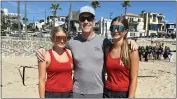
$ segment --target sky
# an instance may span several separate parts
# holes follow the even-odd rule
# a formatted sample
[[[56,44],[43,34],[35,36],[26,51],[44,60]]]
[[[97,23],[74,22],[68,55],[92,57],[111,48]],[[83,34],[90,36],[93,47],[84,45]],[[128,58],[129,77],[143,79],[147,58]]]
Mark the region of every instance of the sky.
[[[176,23],[176,2],[174,1],[145,1],[131,1],[130,3],[131,7],[128,7],[127,13],[140,14],[142,10],[146,11],[147,12],[153,12],[160,13],[164,15],[165,15],[165,19],[167,23]],[[27,4],[27,17],[29,21],[29,22],[38,21],[41,19],[45,19],[45,9],[46,11],[46,16],[52,15],[52,12],[50,8],[53,2],[47,1],[28,1]],[[101,19],[101,17],[106,18],[110,18],[110,13],[114,13],[112,15],[113,18],[122,14],[124,14],[125,11],[121,4],[124,1],[114,1],[110,2],[106,1],[100,1],[100,5],[101,7],[96,9],[95,14],[96,12],[96,19],[97,21]],[[67,16],[69,12],[69,10],[70,2],[58,1],[56,2],[60,4],[60,8],[62,8],[62,10],[57,10],[57,15],[62,16]],[[9,13],[17,13],[17,1],[10,2],[6,1],[3,1],[1,5],[1,8],[7,8]],[[77,11],[83,6],[87,5],[91,6],[90,1],[81,1],[83,2],[77,1],[72,1],[72,9],[73,11]],[[25,5],[24,1],[21,1],[20,4],[20,12],[22,17],[24,17],[24,5]]]

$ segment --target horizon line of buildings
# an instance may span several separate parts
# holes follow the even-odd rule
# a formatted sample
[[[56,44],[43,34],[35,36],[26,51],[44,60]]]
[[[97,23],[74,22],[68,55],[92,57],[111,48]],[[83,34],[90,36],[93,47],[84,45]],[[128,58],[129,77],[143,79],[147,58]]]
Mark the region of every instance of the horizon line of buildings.
[[[142,13],[138,15],[138,14],[127,13],[125,16],[129,23],[129,30],[128,37],[136,37],[149,36],[153,36],[161,34],[161,35],[166,34],[172,34],[170,33],[176,34],[176,23],[166,23],[165,21],[165,17],[164,15],[159,13],[149,12],[142,11]],[[98,22],[97,26],[100,28],[96,29],[101,31],[101,35],[108,36],[106,37],[111,38],[111,37],[109,29],[112,19],[105,19],[102,17]]]
[[[129,24],[129,30],[128,37],[137,37],[154,35],[168,33],[166,34],[176,33],[176,23],[169,23],[165,22],[165,17],[164,15],[160,13],[148,12],[142,11],[141,14],[138,14],[128,13],[125,15],[128,20]],[[81,33],[81,29],[79,26],[79,11],[72,11],[66,16],[58,16],[54,19],[55,21],[55,26],[57,26],[64,25],[67,29],[68,27],[69,14],[70,16],[71,14],[70,19],[70,27],[69,27],[72,32],[75,32],[75,34],[79,34]],[[106,19],[102,17],[101,17],[99,21],[96,22],[95,31],[98,34],[111,38],[110,32],[109,29],[112,19]],[[52,16],[47,16],[47,18],[45,19],[41,19],[39,23],[39,21],[31,23],[27,23],[29,24],[33,24],[33,28],[37,28],[40,29],[44,27],[42,26],[48,24],[46,25],[52,26],[53,24],[53,16],[51,15]],[[6,17],[7,15],[9,19],[7,20],[11,20],[12,24],[14,22],[18,22],[18,14],[16,13],[8,13],[8,9],[4,8],[3,10],[1,7],[1,13],[3,12]],[[21,15],[20,16],[20,22],[24,23],[22,20]],[[23,29],[24,31],[24,28]]]

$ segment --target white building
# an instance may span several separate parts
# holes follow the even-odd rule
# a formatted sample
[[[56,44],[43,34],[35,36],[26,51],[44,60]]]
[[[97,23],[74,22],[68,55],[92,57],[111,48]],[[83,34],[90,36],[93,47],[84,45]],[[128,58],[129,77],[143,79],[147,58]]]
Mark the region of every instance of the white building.
[[[129,31],[127,37],[137,37],[144,36],[145,34],[144,26],[144,22],[143,18],[138,15],[127,13],[126,15],[126,19],[128,19],[129,25]],[[105,19],[102,17],[98,22],[99,26],[98,33],[100,33],[100,35],[102,35],[108,38],[109,39],[111,39],[112,38],[110,30],[109,31],[112,19]]]
[[[3,12],[3,15],[6,16],[6,20],[8,20],[12,23],[15,23],[13,22],[17,23],[18,21],[18,13],[9,13],[7,8],[1,8],[1,12]],[[21,20],[21,14],[19,15],[20,17],[20,22]]]
[[[3,15],[8,15],[8,9],[6,8],[1,8],[1,11],[5,14]]]
[[[18,13],[9,13],[7,8],[1,8],[1,12],[3,17],[4,17],[4,21],[6,24],[10,24],[11,25],[14,23],[18,23],[18,17]],[[7,30],[9,31],[12,29],[9,27],[7,27]],[[19,15],[20,17],[20,21],[22,24],[21,15]]]
[[[55,18],[55,26],[59,26],[64,24],[66,19],[66,16],[57,16],[59,17]]]
[[[169,34],[176,34],[176,24],[174,23],[167,23],[166,25],[168,35]]]
[[[107,37],[108,39],[112,39],[111,32],[110,31],[110,27],[112,19],[104,19],[102,16],[101,18],[98,22],[99,26],[99,31],[97,32],[101,34],[100,35]]]
[[[125,16],[129,23],[129,31],[127,37],[138,37],[145,36],[144,24],[144,20],[143,17],[140,16],[140,15],[129,13],[127,13],[126,16]]]
[[[46,22],[41,22],[41,23],[37,21],[38,22],[34,22],[34,28],[38,28],[38,30],[42,29],[42,27],[45,23]]]
[[[8,13],[8,18],[13,24],[13,22],[18,23],[18,14],[16,13]],[[21,14],[20,17],[20,21],[22,22],[21,18]]]
[[[146,34],[147,36],[154,35],[158,35],[158,33],[166,33],[165,17],[165,16],[159,13],[149,12],[145,12],[145,10],[142,14],[144,18],[145,22],[145,28]]]
[[[59,26],[64,24],[66,19],[66,16],[56,16],[58,17],[54,19],[55,21],[55,26]],[[50,18],[46,21],[49,22],[50,25],[53,25],[53,18]]]

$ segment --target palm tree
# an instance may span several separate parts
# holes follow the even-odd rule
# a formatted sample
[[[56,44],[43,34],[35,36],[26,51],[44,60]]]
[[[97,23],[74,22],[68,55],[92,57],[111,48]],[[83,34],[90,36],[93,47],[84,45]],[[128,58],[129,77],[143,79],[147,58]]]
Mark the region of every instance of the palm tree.
[[[52,9],[53,15],[54,16],[53,19],[53,26],[55,26],[55,21],[57,10],[57,9],[62,10],[62,9],[58,7],[61,6],[57,3],[52,3],[51,7],[50,8]]]
[[[91,4],[94,9],[95,10],[97,9],[95,8],[101,7],[99,1],[92,1]]]
[[[18,14],[18,26],[19,34],[19,38],[21,38],[22,37],[21,32],[21,26],[20,17],[21,19],[20,14],[20,1],[17,1],[17,6],[18,4],[17,8]]]
[[[126,8],[125,9],[125,14],[126,16],[127,8],[131,6],[130,3],[130,1],[129,0],[125,0],[123,4],[122,2],[122,7]]]
[[[25,1],[25,7],[24,5],[25,9],[24,19],[25,21],[25,28],[26,40],[28,39],[28,35],[27,26],[27,20],[28,22],[27,15],[27,1]]]

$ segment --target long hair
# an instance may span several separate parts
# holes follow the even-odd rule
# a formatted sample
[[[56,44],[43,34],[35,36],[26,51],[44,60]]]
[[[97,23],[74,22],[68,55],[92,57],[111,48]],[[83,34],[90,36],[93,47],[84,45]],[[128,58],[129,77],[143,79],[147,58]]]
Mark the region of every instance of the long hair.
[[[127,37],[129,25],[128,24],[128,20],[124,17],[126,16],[119,16],[117,17],[116,17],[112,20],[111,25],[116,21],[122,23],[127,33],[125,35],[123,39],[123,42],[121,46],[121,52],[120,57],[125,66],[129,66],[131,64],[130,53],[131,52],[130,48],[128,44],[128,40]]]

